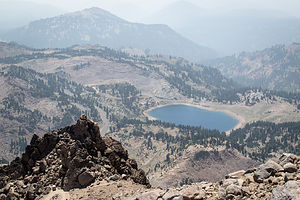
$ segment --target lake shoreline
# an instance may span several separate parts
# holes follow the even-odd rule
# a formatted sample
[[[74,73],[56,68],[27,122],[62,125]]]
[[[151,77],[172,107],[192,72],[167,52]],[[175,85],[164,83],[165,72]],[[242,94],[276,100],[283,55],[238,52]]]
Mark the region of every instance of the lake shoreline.
[[[242,128],[246,123],[244,118],[229,110],[223,109],[218,109],[217,107],[210,104],[211,105],[203,105],[188,103],[169,103],[167,104],[155,106],[144,111],[144,115],[150,120],[157,120],[157,119],[153,117],[148,113],[151,112],[151,111],[162,107],[174,105],[182,105],[189,106],[197,108],[214,112],[221,112],[226,114],[232,117],[238,121],[236,125],[231,129],[225,132],[226,134],[230,134],[231,131],[240,128]]]

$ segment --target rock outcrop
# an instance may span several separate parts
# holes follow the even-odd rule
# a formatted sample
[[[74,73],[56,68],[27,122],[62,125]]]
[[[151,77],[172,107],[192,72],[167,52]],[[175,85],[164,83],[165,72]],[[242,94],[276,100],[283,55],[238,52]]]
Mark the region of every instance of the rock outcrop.
[[[112,177],[117,180],[120,179],[131,179],[136,183],[151,187],[147,179],[143,170],[139,169],[135,160],[128,158],[128,152],[122,147],[121,143],[109,137],[105,138],[101,137],[98,125],[89,119],[83,114],[75,125],[70,126],[47,133],[41,138],[35,134],[27,147],[21,158],[17,157],[10,165],[0,167],[0,199],[35,199],[39,196],[47,193],[58,188],[68,191],[75,188],[85,188],[96,180],[100,181]]]

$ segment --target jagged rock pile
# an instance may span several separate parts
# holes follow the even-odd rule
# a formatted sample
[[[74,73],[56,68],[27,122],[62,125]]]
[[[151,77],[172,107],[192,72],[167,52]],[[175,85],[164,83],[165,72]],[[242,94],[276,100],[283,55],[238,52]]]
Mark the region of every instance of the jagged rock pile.
[[[300,200],[300,157],[292,154],[284,154],[279,158],[270,160],[256,168],[251,169],[246,171],[242,170],[227,175],[225,179],[217,183],[205,183],[207,182],[194,183],[191,185],[186,185],[180,188],[169,189],[165,190],[160,189],[148,190],[141,194],[137,194],[127,199],[133,199],[148,200],[152,199],[173,200],[177,199],[194,200],[209,199],[213,200],[220,199],[258,199],[281,200]]]
[[[121,179],[131,179],[135,182],[143,185],[150,186],[143,170],[139,169],[135,160],[128,158],[128,152],[122,147],[121,143],[109,137],[102,138],[97,124],[90,120],[83,114],[76,124],[44,135],[42,139],[35,134],[27,147],[21,158],[16,158],[10,165],[0,167],[0,199],[34,199],[41,195],[46,194],[52,189],[58,187],[67,191],[76,188],[82,188],[87,186],[96,180],[102,180],[109,177],[117,176]]]

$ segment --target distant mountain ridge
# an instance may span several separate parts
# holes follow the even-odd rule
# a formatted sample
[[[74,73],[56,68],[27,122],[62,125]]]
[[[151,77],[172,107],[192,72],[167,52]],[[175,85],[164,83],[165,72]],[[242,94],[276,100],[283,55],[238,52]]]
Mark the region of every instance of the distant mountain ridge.
[[[10,57],[19,55],[24,54],[31,54],[32,52],[33,51],[28,48],[15,43],[10,43],[0,42],[0,58]]]
[[[292,92],[300,92],[300,43],[294,43],[290,45],[277,45],[270,48],[265,49],[261,51],[251,52],[244,52],[240,54],[213,60],[208,63],[212,66],[217,68],[226,76],[242,84],[249,86],[260,87],[275,90],[282,90]]]
[[[192,61],[199,61],[213,58],[217,55],[213,50],[196,44],[178,34],[166,25],[157,24],[149,25],[128,22],[100,8],[92,8],[55,17],[35,21],[26,26],[12,30],[1,37],[7,41],[14,41],[35,48],[62,48],[72,46],[78,44],[100,44],[100,45],[118,49],[120,48],[129,47],[145,50],[149,50],[153,54],[162,54],[183,57]]]
[[[300,42],[300,19],[298,18],[283,12],[271,10],[263,10],[263,8],[253,9],[241,9],[235,10],[233,7],[231,10],[221,9],[206,9],[187,1],[175,1],[165,7],[148,19],[144,19],[149,23],[161,23],[166,24],[173,28],[175,31],[197,43],[212,48],[217,51],[220,55],[227,56],[244,51],[252,51],[261,50],[276,44],[289,44],[293,42]]]

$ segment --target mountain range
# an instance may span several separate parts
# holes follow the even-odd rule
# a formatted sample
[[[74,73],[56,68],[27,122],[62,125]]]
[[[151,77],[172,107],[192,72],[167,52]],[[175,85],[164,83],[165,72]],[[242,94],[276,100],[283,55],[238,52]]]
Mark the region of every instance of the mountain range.
[[[226,56],[244,51],[254,51],[264,49],[276,44],[290,44],[294,42],[300,42],[300,19],[287,13],[274,10],[246,9],[231,10],[215,9],[205,9],[187,1],[177,1],[172,3],[171,3],[145,20],[148,23],[160,23],[167,24],[179,33],[197,43],[207,46],[216,50],[221,55]]]
[[[0,37],[6,41],[12,41],[35,48],[64,48],[79,44],[97,44],[117,49],[130,47],[140,49],[151,54],[160,54],[184,57],[192,61],[198,61],[205,60],[216,57],[216,53],[211,49],[199,45],[181,36],[166,25],[156,24],[149,25],[129,22],[122,19],[102,9],[96,7],[80,11],[66,14],[51,18],[47,18],[32,22],[26,26],[12,30]]]
[[[300,92],[300,44],[298,43],[294,43],[290,45],[276,45],[270,48],[267,48],[261,51],[250,52],[246,52],[222,58],[216,59],[207,63],[208,64],[219,69],[225,76],[231,78],[237,82],[246,86],[259,87],[275,90],[280,90],[290,92]]]

